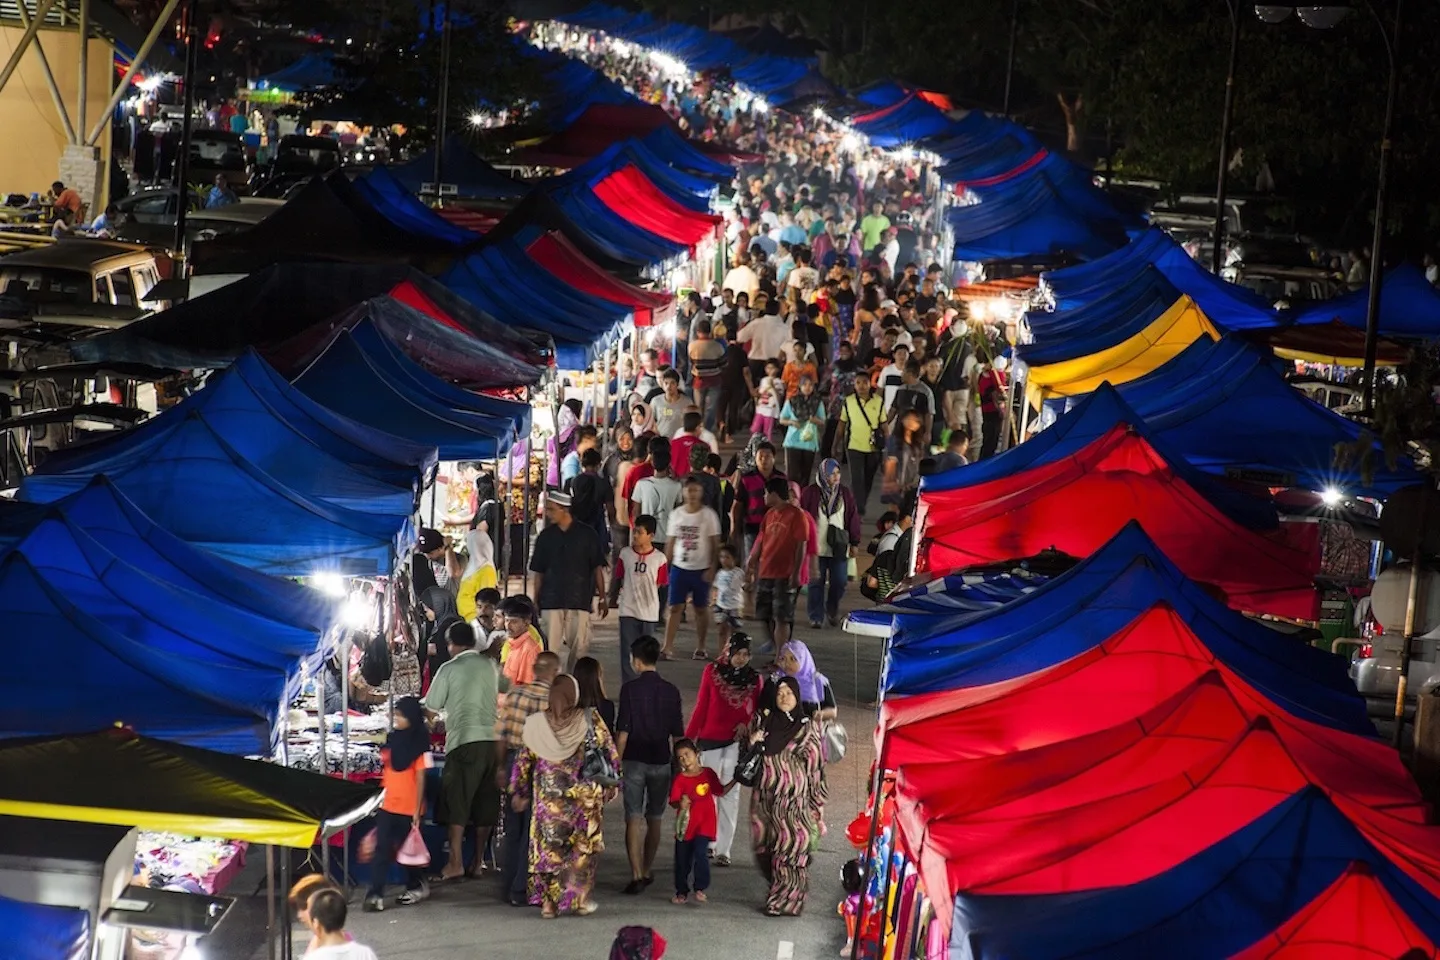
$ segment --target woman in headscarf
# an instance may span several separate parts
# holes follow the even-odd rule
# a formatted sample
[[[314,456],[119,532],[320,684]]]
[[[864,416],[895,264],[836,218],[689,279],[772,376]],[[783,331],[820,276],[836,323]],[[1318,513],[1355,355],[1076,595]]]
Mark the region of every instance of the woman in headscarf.
[[[809,860],[823,833],[823,810],[826,797],[820,728],[802,708],[800,683],[792,676],[781,677],[775,688],[773,705],[755,717],[748,739],[751,748],[763,751],[760,774],[751,794],[750,812],[753,847],[761,872],[770,886],[763,911],[769,916],[800,916],[808,888]]]
[[[826,619],[833,628],[839,625],[839,608],[847,583],[850,557],[861,542],[862,529],[858,506],[851,490],[841,482],[841,467],[834,458],[821,461],[816,482],[805,488],[800,497],[800,506],[817,524],[817,555],[812,564],[809,581],[807,603],[810,626],[818,630]]]
[[[546,486],[557,489],[561,483],[559,471],[561,462],[575,448],[577,440],[576,434],[579,424],[579,415],[568,401],[560,406],[556,422],[556,433],[547,443],[548,462],[546,469]]]
[[[667,945],[665,940],[652,928],[636,926],[626,926],[619,930],[612,944],[609,960],[660,960],[664,957]]]
[[[381,751],[383,763],[382,782],[384,793],[375,828],[376,847],[371,866],[371,883],[362,907],[367,913],[385,910],[384,891],[386,877],[399,849],[411,832],[423,820],[425,771],[430,765],[430,741],[420,701],[413,697],[401,697],[395,703],[394,727]],[[406,889],[397,900],[402,905],[416,904],[430,894],[419,866],[406,866]]]
[[[751,639],[745,632],[735,632],[731,637],[725,650],[718,659],[705,667],[700,684],[696,704],[684,734],[699,746],[701,764],[715,771],[721,783],[729,783],[733,778],[739,755],[739,742],[745,737],[758,708],[764,685],[763,677],[751,666]],[[739,791],[731,789],[717,799],[717,833],[712,849],[715,865],[725,867],[731,865],[731,852],[739,814]]]
[[[420,626],[420,633],[417,652],[422,674],[422,689],[426,690],[441,665],[450,659],[445,636],[450,624],[463,622],[457,610],[455,597],[444,587],[431,587],[420,596],[420,604],[424,619]]]
[[[651,438],[657,435],[655,429],[655,416],[649,404],[643,401],[636,400],[630,405],[631,419],[630,426],[636,447],[643,450]]]
[[[799,377],[797,393],[786,402],[780,413],[780,423],[788,428],[783,443],[787,457],[787,476],[798,483],[808,483],[811,477],[825,424],[825,408],[817,391],[815,377],[808,373]]]
[[[512,808],[521,813],[533,803],[530,831],[529,865],[532,882],[531,903],[542,906],[542,916],[549,919],[568,912],[585,917],[597,909],[590,897],[594,885],[597,857],[603,849],[603,807],[613,790],[581,778],[585,741],[592,728],[596,744],[619,770],[620,761],[609,730],[592,709],[581,709],[578,683],[572,675],[562,674],[552,682],[547,710],[531,715],[524,724],[521,749],[514,764],[510,786]]]
[[[498,577],[495,565],[495,545],[490,531],[499,525],[499,503],[492,497],[479,504],[472,517],[465,539],[467,549],[466,560],[456,600],[456,608],[460,617],[468,621],[477,618],[476,594],[482,589],[497,587]]]
[[[807,645],[800,640],[789,640],[781,650],[777,663],[781,676],[776,680],[793,679],[797,684],[803,710],[807,715],[819,720],[833,719],[837,713],[834,696],[828,678],[819,672]]]

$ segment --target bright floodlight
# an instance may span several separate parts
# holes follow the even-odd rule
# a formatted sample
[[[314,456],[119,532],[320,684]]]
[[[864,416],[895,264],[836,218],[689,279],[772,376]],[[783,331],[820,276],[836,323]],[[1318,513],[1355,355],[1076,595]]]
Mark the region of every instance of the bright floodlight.
[[[346,595],[345,579],[338,574],[330,573],[318,573],[311,577],[311,586],[324,594],[334,597],[342,597]]]
[[[822,120],[826,118],[826,114],[823,108],[816,106],[812,112],[812,115],[815,120]]]
[[[753,99],[752,107],[755,112],[763,113],[767,112],[769,108],[769,103],[762,97],[758,96]]]
[[[138,88],[146,92],[152,92],[159,88],[163,81],[162,77],[158,75],[153,75],[144,78],[137,83]]]
[[[1285,21],[1294,11],[1294,7],[1290,5],[1256,4],[1254,9],[1257,17],[1266,23],[1275,24]]]
[[[1344,498],[1343,492],[1334,487],[1326,487],[1320,494],[1323,504],[1328,507],[1335,507],[1341,504]]]
[[[914,158],[915,154],[914,147],[907,145],[900,148],[898,152],[899,159],[903,162],[909,162]]]
[[[343,612],[346,625],[352,629],[361,630],[370,626],[373,619],[373,609],[367,598],[358,592],[347,598]]]
[[[483,125],[485,118],[483,114],[479,112],[474,112],[469,115],[469,120],[470,124],[477,127]]]
[[[1328,4],[1326,5],[1297,6],[1298,17],[1306,26],[1317,29],[1329,29],[1336,26],[1349,15],[1351,9],[1346,6]]]

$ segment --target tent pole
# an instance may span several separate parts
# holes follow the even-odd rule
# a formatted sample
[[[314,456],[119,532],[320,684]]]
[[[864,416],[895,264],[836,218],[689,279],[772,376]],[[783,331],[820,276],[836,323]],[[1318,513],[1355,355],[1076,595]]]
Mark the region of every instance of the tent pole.
[[[997,448],[997,453],[1002,452],[1012,445],[1016,445],[1020,442],[1014,411],[1014,403],[1017,390],[1016,386],[1018,378],[1012,368],[1012,374],[1009,378],[1006,405],[1006,420],[1009,428],[1002,432],[1002,441]]]
[[[490,532],[492,542],[497,535],[501,538],[500,549],[496,551],[497,560],[500,565],[497,574],[502,597],[508,597],[509,575],[509,568],[504,547],[508,540],[505,529],[508,523],[508,511],[505,507],[507,498],[503,496],[501,484],[501,463],[498,442],[495,454],[492,481],[497,507],[498,521]]]
[[[328,775],[328,755],[326,721],[326,682],[328,670],[323,667],[319,679],[317,705],[317,719],[319,762],[317,772],[322,775]],[[330,851],[328,842],[321,840],[321,859],[322,871],[327,880],[330,880]]]
[[[342,743],[341,774],[343,779],[348,781],[350,772],[349,763],[350,729],[348,717],[349,705],[349,685],[348,681],[351,646],[351,636],[348,628],[342,642],[342,684],[341,688],[342,702]],[[342,868],[343,872],[341,886],[345,893],[348,902],[351,884],[349,847],[350,829],[347,825],[342,834]]]
[[[872,776],[872,801],[870,821],[867,835],[866,854],[863,865],[859,912],[857,916],[856,931],[849,956],[850,960],[859,960],[859,947],[866,924],[866,894],[873,876],[875,856],[874,849],[877,836],[882,797],[884,768],[883,764],[886,742],[882,731],[880,749],[876,756],[874,772]],[[883,910],[883,898],[879,904]]]
[[[267,960],[276,960],[277,949],[276,904],[275,861],[275,849],[273,844],[266,844],[265,848],[266,866],[266,894],[267,916],[266,938]]]
[[[532,437],[527,439],[524,463],[522,518],[520,536],[520,553],[522,564],[522,593],[528,594],[528,572],[529,532],[532,520],[531,501],[531,466],[533,454],[533,429]],[[531,388],[526,387],[526,402],[532,402]]]
[[[291,886],[291,858],[289,848],[282,847],[279,852],[280,861],[281,895],[288,897]],[[286,922],[280,925],[280,954],[281,960],[294,960],[292,936],[292,928],[287,911]]]

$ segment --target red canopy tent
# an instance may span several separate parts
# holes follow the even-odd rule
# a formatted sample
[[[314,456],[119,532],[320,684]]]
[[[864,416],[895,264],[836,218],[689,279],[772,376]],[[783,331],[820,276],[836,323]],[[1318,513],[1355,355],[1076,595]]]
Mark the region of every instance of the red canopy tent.
[[[648,291],[619,279],[589,259],[558,231],[548,231],[537,236],[525,249],[533,259],[566,283],[582,291],[630,308],[637,326],[650,326],[665,323],[675,315],[675,298],[667,293]]]
[[[1394,862],[1429,890],[1440,888],[1440,867],[1424,851],[1440,848],[1440,830],[1426,823],[1428,808],[1395,754],[1378,742],[1294,717],[1221,663],[1168,607],[1153,608],[1099,648],[1024,679],[965,691],[949,713],[920,710],[909,720],[905,702],[950,694],[908,698],[883,705],[886,767],[897,770],[896,818],[901,842],[918,867],[939,916],[948,919],[954,892],[1006,895],[1070,892],[1133,884],[1163,872],[1237,831],[1308,785],[1316,785]]]
[[[1330,887],[1273,933],[1235,956],[1232,960],[1395,960],[1399,958],[1440,958],[1440,949],[1401,910],[1367,864],[1357,862],[1352,864]]]
[[[1072,456],[1012,475],[971,486],[921,494],[922,568],[937,572],[1034,555],[1052,547],[1074,556],[1089,556],[1132,520],[1138,520],[1159,547],[1192,579],[1220,588],[1233,608],[1294,618],[1315,619],[1319,600],[1312,581],[1319,569],[1319,527],[1313,524],[1282,524],[1264,535],[1239,525],[1191,486],[1157,450],[1121,424]]]
[[[689,210],[666,195],[635,166],[628,164],[594,184],[592,191],[609,209],[622,219],[666,240],[692,247],[716,235],[723,221],[721,217]]]

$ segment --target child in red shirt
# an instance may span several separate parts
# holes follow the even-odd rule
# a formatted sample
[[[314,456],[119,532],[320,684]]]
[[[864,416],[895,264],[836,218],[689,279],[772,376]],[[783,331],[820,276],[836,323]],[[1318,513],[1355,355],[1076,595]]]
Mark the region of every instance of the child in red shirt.
[[[701,764],[698,749],[693,741],[681,738],[675,745],[674,751],[680,770],[673,780],[669,799],[670,805],[677,808],[675,855],[675,877],[676,893],[671,902],[682,906],[689,898],[692,871],[694,882],[694,898],[698,904],[706,902],[710,876],[708,849],[716,837],[717,817],[716,798],[733,787],[734,782],[722,785],[713,770]]]

